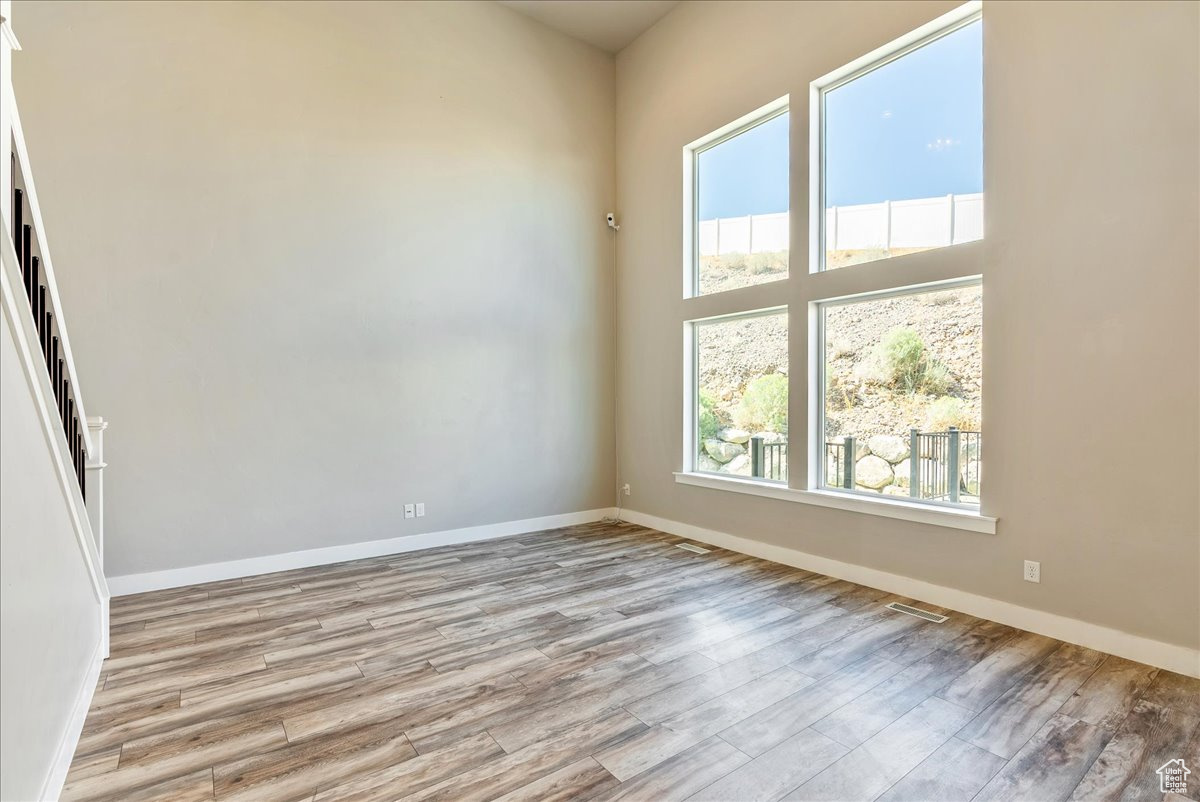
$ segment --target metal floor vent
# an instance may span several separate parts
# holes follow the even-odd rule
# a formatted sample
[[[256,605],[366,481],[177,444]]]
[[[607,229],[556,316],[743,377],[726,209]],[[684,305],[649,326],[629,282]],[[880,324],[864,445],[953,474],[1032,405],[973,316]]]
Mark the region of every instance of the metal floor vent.
[[[949,619],[947,616],[935,614],[924,610],[900,603],[894,602],[886,605],[886,608],[895,611],[910,615],[936,623],[941,623]]]
[[[676,544],[676,547],[693,553],[700,554],[708,553],[712,550],[688,543],[683,543],[679,544]]]

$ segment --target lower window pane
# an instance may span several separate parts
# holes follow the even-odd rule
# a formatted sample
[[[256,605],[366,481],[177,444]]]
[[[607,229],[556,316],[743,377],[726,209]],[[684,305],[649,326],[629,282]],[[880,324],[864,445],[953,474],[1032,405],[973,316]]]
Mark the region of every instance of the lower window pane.
[[[934,502],[978,505],[981,486],[982,460],[981,402],[982,287],[970,286],[823,307],[824,367],[824,441],[821,447],[824,486]]]
[[[788,319],[785,311],[696,323],[697,373],[696,414],[698,437],[694,470],[781,482],[787,482],[788,454]]]

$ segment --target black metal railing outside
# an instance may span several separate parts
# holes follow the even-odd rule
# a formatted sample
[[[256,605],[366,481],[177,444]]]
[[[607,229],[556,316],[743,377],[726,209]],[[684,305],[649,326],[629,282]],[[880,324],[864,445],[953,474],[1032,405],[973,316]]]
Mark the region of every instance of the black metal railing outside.
[[[915,428],[910,430],[909,491],[911,497],[960,503],[964,496],[979,496],[982,461],[981,446],[981,432],[961,430],[954,426],[943,432],[921,432]]]
[[[824,484],[829,487],[835,487],[847,489],[855,489],[855,459],[857,447],[853,436],[847,436],[840,442],[825,442],[825,471]]]
[[[910,430],[908,489],[910,497],[952,503],[976,503],[980,490],[982,461],[982,433],[950,427],[946,432],[921,432],[915,428]],[[824,486],[852,490],[856,488],[856,471],[857,441],[854,436],[846,436],[840,441],[827,441],[824,445]],[[768,442],[761,436],[750,437],[751,477],[778,481],[787,481],[788,442]]]
[[[751,476],[755,478],[762,478],[777,481],[787,481],[788,442],[768,442],[761,436],[756,435],[750,438]]]

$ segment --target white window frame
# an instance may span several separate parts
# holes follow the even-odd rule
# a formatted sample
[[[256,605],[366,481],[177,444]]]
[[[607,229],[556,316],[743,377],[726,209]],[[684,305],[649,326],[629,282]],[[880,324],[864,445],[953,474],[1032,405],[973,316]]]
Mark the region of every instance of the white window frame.
[[[811,155],[809,265],[810,273],[826,272],[825,157],[825,98],[826,94],[982,19],[982,2],[973,0],[900,38],[845,65],[813,82],[810,86],[810,135]],[[898,256],[873,261],[886,262]]]
[[[812,469],[816,478],[812,485],[812,489],[875,500],[880,498],[879,493],[829,486],[826,475],[827,461],[825,457],[826,397],[826,342],[823,321],[827,309],[900,297],[904,297],[969,287],[982,287],[982,276],[971,276],[962,278],[909,287],[903,287],[838,298],[831,298],[811,303],[812,313],[816,319],[815,352],[815,378],[818,385],[817,394],[816,426],[810,441],[812,445]],[[910,499],[906,503],[926,505],[933,507],[961,509],[970,512],[977,510],[979,505],[927,499]]]
[[[984,494],[977,509],[821,487],[824,457],[823,412],[823,350],[821,340],[820,305],[870,299],[884,294],[931,291],[974,283],[986,284],[983,239],[826,271],[820,269],[825,252],[820,241],[823,215],[821,91],[825,88],[876,67],[980,18],[981,3],[975,0],[949,13],[811,83],[808,109],[791,105],[791,185],[807,175],[808,193],[790,193],[790,252],[788,277],[768,283],[698,296],[695,154],[754,125],[787,105],[786,95],[683,147],[683,254],[681,315],[683,350],[683,443],[681,468],[674,476],[678,483],[711,490],[732,492],[974,532],[995,534],[997,521]],[[789,446],[788,484],[696,471],[698,391],[694,323],[788,308],[789,312],[789,442],[799,446],[794,453]],[[798,269],[796,253],[808,254],[808,269]],[[810,158],[801,161],[795,155],[806,150]]]
[[[701,294],[700,275],[699,230],[699,154],[737,137],[790,111],[789,96],[785,95],[753,111],[691,143],[684,148],[684,173],[685,177],[684,196],[687,200],[684,206],[684,284],[684,298],[707,297],[722,293]],[[792,271],[792,257],[789,249],[788,276]],[[772,281],[785,281],[787,277],[783,277]]]
[[[684,430],[684,466],[688,472],[704,476],[722,477],[721,474],[701,471],[697,465],[700,454],[699,431],[699,351],[696,330],[701,325],[781,314],[788,316],[789,336],[791,323],[788,306],[778,306],[688,320],[684,322],[685,362],[684,370],[685,384],[688,389],[685,393]],[[765,484],[776,487],[786,487],[788,483],[764,478],[742,478],[746,481]]]

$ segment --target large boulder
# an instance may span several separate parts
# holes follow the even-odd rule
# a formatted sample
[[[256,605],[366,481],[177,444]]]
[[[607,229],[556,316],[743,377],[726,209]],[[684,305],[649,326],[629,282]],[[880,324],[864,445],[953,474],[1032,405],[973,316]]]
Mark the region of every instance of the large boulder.
[[[723,466],[720,470],[725,473],[740,475],[749,477],[751,473],[751,461],[749,456],[743,453],[736,456]]]
[[[711,438],[704,441],[704,449],[710,457],[722,464],[727,463],[740,454],[745,454],[745,448],[741,445],[726,442],[716,438]]]
[[[909,457],[909,443],[904,439],[895,435],[880,434],[869,437],[868,444],[871,453],[882,458],[893,465]]]
[[[857,485],[874,490],[878,490],[887,485],[892,484],[894,475],[891,465],[885,460],[878,456],[871,455],[858,460],[855,467],[855,481]]]
[[[697,470],[704,472],[719,472],[723,467],[721,463],[715,460],[706,453],[702,453],[698,455],[697,464]]]
[[[759,437],[763,439],[764,444],[782,443],[787,441],[787,437],[781,433],[763,431],[755,433],[752,437]]]
[[[745,444],[750,439],[751,433],[745,430],[734,428],[723,428],[718,433],[718,438],[726,442],[738,444]]]

